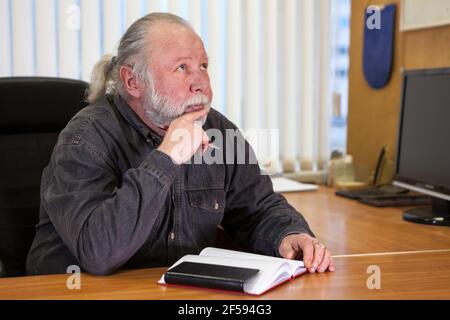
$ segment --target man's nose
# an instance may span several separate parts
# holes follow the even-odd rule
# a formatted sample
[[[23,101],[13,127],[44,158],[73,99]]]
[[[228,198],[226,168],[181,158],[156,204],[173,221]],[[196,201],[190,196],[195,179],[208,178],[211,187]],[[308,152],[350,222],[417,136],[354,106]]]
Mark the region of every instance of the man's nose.
[[[210,85],[208,77],[203,75],[199,75],[201,76],[195,76],[192,80],[190,87],[191,92],[194,93],[206,93],[206,92]]]

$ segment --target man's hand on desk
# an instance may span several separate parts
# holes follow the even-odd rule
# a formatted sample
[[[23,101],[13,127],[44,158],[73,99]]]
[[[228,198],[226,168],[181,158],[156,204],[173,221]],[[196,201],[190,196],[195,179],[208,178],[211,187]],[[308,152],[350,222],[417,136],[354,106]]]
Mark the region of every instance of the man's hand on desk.
[[[305,266],[310,273],[318,272],[322,273],[328,270],[334,272],[335,270],[332,257],[330,252],[321,242],[307,234],[292,234],[285,237],[282,241],[279,248],[280,255],[284,258],[291,259],[295,259],[302,257]]]

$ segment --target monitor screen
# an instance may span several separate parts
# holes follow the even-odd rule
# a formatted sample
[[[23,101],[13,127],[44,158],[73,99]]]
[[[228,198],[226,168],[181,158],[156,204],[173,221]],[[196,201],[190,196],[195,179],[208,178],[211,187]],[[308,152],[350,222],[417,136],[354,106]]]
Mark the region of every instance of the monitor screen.
[[[437,70],[427,70],[404,72],[404,79],[403,96],[397,156],[397,175],[396,180],[409,183],[430,190],[450,195],[450,69],[439,69]]]

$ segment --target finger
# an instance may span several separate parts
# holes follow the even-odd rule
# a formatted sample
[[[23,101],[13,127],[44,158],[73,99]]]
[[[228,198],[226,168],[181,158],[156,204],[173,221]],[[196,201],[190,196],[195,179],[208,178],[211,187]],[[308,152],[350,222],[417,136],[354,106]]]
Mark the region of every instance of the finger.
[[[290,259],[294,259],[296,255],[296,251],[292,248],[291,244],[287,241],[283,241],[281,244],[280,249],[280,254],[283,258]]]
[[[314,247],[314,256],[311,268],[310,267],[310,272],[315,272],[319,266],[323,259],[325,251],[321,246],[317,245],[315,246]]]
[[[210,138],[209,137],[205,131],[203,131],[202,140],[202,144],[203,154],[205,153],[209,145]]]
[[[179,118],[183,117],[182,118],[188,121],[193,122],[198,119],[204,116],[208,113],[209,109],[205,107],[202,109],[194,112],[190,112],[183,115]]]
[[[210,141],[210,140],[209,136],[203,131],[202,136],[201,147],[202,145],[203,154],[207,149],[209,145]]]
[[[328,269],[330,272],[334,272],[335,270],[334,262],[332,256],[330,259],[330,264],[328,268]]]
[[[328,268],[330,264],[331,260],[331,254],[329,250],[327,249],[325,249],[325,251],[324,256],[322,261],[318,267],[317,271],[320,273],[321,273],[325,272]]]
[[[210,140],[209,136],[208,135],[204,130],[203,132],[202,139],[202,143],[205,144],[209,144]]]
[[[301,246],[301,248],[303,252],[303,261],[306,268],[309,269],[312,267],[313,258],[314,254],[314,247],[311,241],[310,240],[306,240]]]

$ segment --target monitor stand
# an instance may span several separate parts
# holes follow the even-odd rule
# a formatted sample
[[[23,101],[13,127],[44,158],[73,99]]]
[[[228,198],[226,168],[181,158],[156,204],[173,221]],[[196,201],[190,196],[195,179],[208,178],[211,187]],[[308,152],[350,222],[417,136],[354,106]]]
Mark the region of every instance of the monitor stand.
[[[432,206],[424,207],[420,207],[408,209],[403,213],[403,219],[407,221],[423,224],[433,225],[440,226],[450,226],[450,201],[443,200],[436,198],[432,198]]]

